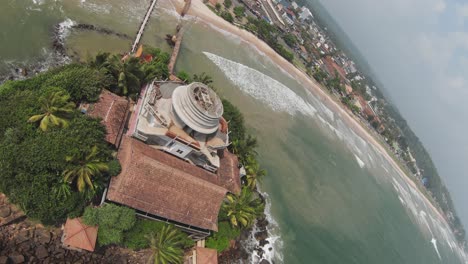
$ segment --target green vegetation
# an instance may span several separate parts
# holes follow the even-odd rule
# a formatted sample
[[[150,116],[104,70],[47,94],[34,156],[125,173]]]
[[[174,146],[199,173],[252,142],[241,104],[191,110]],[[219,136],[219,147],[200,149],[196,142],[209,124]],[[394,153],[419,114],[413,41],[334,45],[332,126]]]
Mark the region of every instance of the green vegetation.
[[[136,219],[134,210],[129,208],[112,204],[106,204],[101,207],[94,208],[92,207],[87,207],[83,215],[83,221],[86,225],[95,226],[99,226],[98,233],[98,244],[101,246],[112,244],[121,244],[123,241],[123,233],[134,226]]]
[[[39,220],[46,224],[54,224],[62,222],[67,216],[79,216],[92,195],[80,193],[75,187],[64,184],[61,176],[64,171],[71,168],[70,163],[66,161],[66,157],[82,151],[90,151],[94,145],[102,150],[97,157],[104,162],[111,160],[110,150],[108,145],[104,142],[105,131],[99,121],[85,116],[73,109],[68,101],[69,96],[68,91],[72,92],[78,87],[49,87],[50,82],[57,83],[56,76],[67,76],[71,80],[80,78],[86,66],[69,65],[36,76],[28,80],[7,82],[0,86],[0,112],[3,116],[0,122],[0,190],[9,196],[10,200],[20,206],[29,217]],[[96,183],[105,181],[107,174],[103,174],[95,179]],[[27,120],[40,122],[41,129],[37,129],[37,125]],[[105,78],[101,76],[102,83],[95,87],[107,84]],[[39,113],[43,118],[30,118]],[[57,120],[64,117],[63,121]]]
[[[293,34],[289,33],[288,33],[283,36],[283,39],[289,47],[294,48],[297,43],[297,39]]]
[[[235,22],[234,21],[234,19],[232,15],[229,11],[225,11],[221,12],[220,16],[227,21],[231,23]]]
[[[235,15],[237,18],[241,18],[245,16],[245,7],[243,6],[237,6],[235,7],[234,7],[233,11]]]
[[[208,75],[204,72],[199,75],[195,74],[193,75],[192,80],[194,82],[198,82],[202,83],[211,87],[211,85],[213,82],[212,77]]]
[[[313,78],[320,83],[322,83],[327,79],[328,75],[324,71],[317,67],[316,68],[312,74]]]
[[[108,164],[104,162],[99,159],[99,151],[97,146],[93,146],[89,152],[77,152],[70,156],[66,156],[66,161],[70,163],[71,167],[63,172],[64,178],[64,182],[71,184],[75,182],[79,192],[84,192],[86,187],[92,190],[96,189],[95,188],[92,179],[96,177],[101,176],[103,172],[107,172],[109,169]]]
[[[280,34],[277,28],[273,25],[271,25],[266,21],[262,19],[257,19],[252,17],[248,17],[248,22],[245,28],[255,33],[258,37],[264,41],[277,52],[288,61],[292,62],[294,58],[294,54],[288,51],[285,47],[278,43],[278,38]]]
[[[191,78],[189,74],[187,72],[183,71],[179,71],[177,74],[177,78],[178,78],[184,82],[186,83],[190,83],[191,82]]]
[[[228,10],[232,5],[232,1],[230,0],[224,0],[224,5]]]
[[[59,88],[54,91],[47,91],[46,94],[39,99],[41,113],[33,116],[28,119],[28,122],[39,123],[39,128],[43,131],[47,131],[48,128],[52,126],[63,127],[68,127],[67,115],[73,112],[75,107],[74,103],[69,101],[70,97],[66,92]]]
[[[228,100],[224,99],[222,99],[223,106],[224,108],[224,112],[223,116],[228,122],[229,120],[229,128],[230,132],[229,136],[231,141],[236,141],[236,142],[244,139],[246,134],[246,130],[242,113],[240,112],[238,108],[231,104]]]
[[[264,208],[264,204],[262,200],[255,196],[254,192],[251,189],[243,187],[241,192],[239,196],[231,194],[227,195],[225,203],[222,204],[220,219],[229,221],[233,227],[248,228],[252,226],[257,218],[263,215]]]
[[[206,241],[206,247],[215,249],[219,252],[221,252],[229,248],[230,244],[230,241],[235,239],[240,236],[240,230],[241,229],[232,227],[229,222],[220,222],[218,226],[218,232],[212,234],[212,236],[208,237]]]
[[[133,97],[140,92],[141,86],[143,83],[151,81],[155,78],[162,79],[167,79],[169,74],[167,66],[170,58],[168,53],[164,52],[156,48],[148,47],[144,49],[145,54],[152,55],[152,60],[148,62],[148,61],[133,57],[122,58],[120,55],[107,53],[99,53],[89,64],[92,68],[97,70],[106,77],[109,82],[108,88],[113,92],[122,95],[128,95]]]
[[[123,241],[124,246],[135,250],[142,249],[150,247],[150,240],[147,239],[146,235],[153,233],[159,233],[163,227],[169,225],[163,222],[154,221],[143,219],[137,219],[136,223],[131,229],[124,233],[124,243]],[[182,248],[187,249],[193,247],[194,241],[183,232],[183,239]]]
[[[171,263],[175,264],[183,262],[184,253],[183,249],[184,239],[184,235],[179,230],[172,226],[168,225],[162,228],[158,233],[152,233],[147,235],[150,245],[152,262],[155,264],[162,264]]]

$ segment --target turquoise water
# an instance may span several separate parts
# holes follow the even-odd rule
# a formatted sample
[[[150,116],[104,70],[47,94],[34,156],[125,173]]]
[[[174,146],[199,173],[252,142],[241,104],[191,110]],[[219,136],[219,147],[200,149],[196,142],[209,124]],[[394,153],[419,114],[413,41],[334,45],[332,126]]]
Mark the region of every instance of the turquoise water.
[[[215,85],[220,94],[239,106],[245,117],[250,131],[258,137],[261,147],[259,151],[261,162],[269,173],[260,186],[268,195],[270,221],[270,244],[265,247],[268,258],[276,263],[462,263],[448,228],[428,206],[418,192],[407,184],[377,150],[352,131],[341,118],[294,79],[286,74],[259,52],[233,35],[218,31],[189,16],[186,20],[187,30],[176,68],[196,73],[207,72],[213,77]],[[19,63],[44,60],[50,53],[50,33],[53,26],[68,19],[74,22],[94,24],[128,34],[135,32],[148,2],[140,0],[132,2],[103,0],[69,1],[12,1],[0,0],[2,4],[0,26],[1,37],[0,44],[0,71],[6,71]],[[84,57],[94,55],[98,50],[126,51],[130,45],[130,40],[88,32],[72,30],[65,33],[68,52]],[[171,5],[161,0],[143,42],[169,50],[163,39],[166,33],[173,33],[174,26],[179,19],[174,13]],[[20,17],[28,30],[21,32],[11,29]],[[436,239],[437,248],[430,242],[432,238]],[[252,263],[260,261],[253,256]]]

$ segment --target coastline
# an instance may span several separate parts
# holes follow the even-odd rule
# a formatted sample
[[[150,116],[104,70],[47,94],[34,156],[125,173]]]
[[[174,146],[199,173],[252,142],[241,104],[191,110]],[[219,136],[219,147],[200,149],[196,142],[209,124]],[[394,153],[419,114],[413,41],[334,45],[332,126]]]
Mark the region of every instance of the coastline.
[[[220,29],[228,32],[238,37],[243,41],[251,45],[261,52],[280,68],[285,71],[299,82],[304,87],[315,95],[319,97],[321,101],[334,110],[343,120],[354,131],[368,143],[375,147],[395,169],[404,180],[408,184],[416,190],[430,207],[435,212],[442,222],[448,225],[447,221],[440,211],[433,204],[421,191],[413,180],[405,173],[391,156],[386,149],[370,132],[366,130],[360,122],[325,92],[320,88],[318,83],[274,51],[271,47],[251,33],[232,24],[231,24],[215,14],[202,2],[198,0],[191,1],[191,7],[187,14],[200,19],[203,23],[210,24]],[[179,12],[184,5],[184,0],[169,0]]]

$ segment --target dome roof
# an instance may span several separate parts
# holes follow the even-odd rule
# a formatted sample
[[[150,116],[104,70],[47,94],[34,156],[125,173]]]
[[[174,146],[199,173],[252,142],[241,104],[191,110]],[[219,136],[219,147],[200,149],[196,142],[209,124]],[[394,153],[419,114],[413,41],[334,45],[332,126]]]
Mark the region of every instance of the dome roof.
[[[216,132],[219,126],[219,118],[222,117],[223,111],[223,106],[221,100],[215,92],[207,86],[201,83],[191,83],[190,85],[180,86],[175,89],[172,98],[172,104],[174,111],[183,122],[192,129],[200,133],[209,134]]]

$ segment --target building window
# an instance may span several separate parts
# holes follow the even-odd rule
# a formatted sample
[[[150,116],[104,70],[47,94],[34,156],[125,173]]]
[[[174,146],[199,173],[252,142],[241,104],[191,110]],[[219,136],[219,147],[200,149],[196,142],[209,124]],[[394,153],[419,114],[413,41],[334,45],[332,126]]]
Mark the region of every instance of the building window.
[[[176,152],[180,154],[183,154],[183,151],[179,149],[176,151]]]

